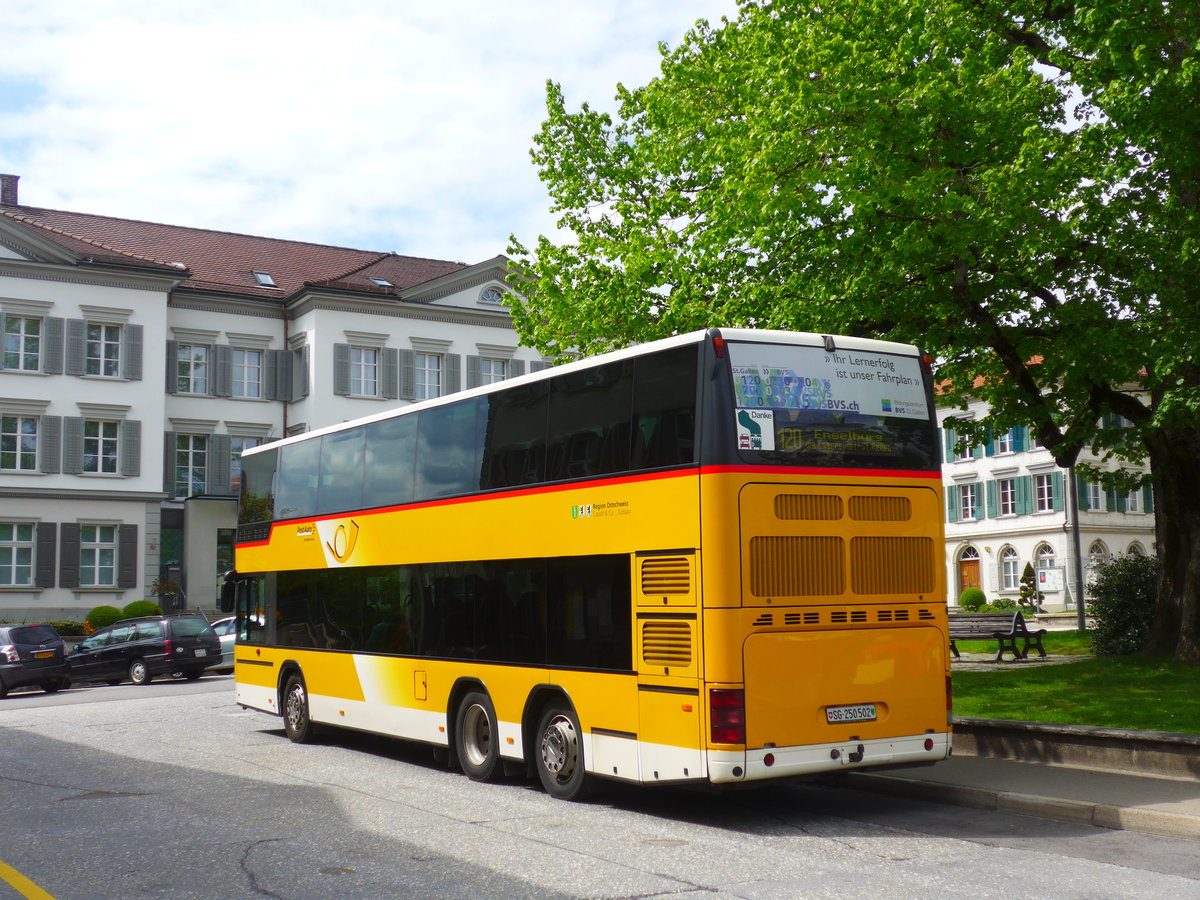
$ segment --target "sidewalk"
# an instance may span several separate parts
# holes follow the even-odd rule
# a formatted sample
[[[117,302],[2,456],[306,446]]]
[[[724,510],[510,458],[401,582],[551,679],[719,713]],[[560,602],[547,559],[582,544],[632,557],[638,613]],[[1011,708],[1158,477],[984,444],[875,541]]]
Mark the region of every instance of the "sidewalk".
[[[895,769],[878,773],[848,773],[846,785],[857,789],[897,794],[917,799],[1034,816],[1056,820],[1200,841],[1200,780],[1155,777],[1142,774],[1104,772],[1071,767],[975,756],[956,756],[932,766]]]

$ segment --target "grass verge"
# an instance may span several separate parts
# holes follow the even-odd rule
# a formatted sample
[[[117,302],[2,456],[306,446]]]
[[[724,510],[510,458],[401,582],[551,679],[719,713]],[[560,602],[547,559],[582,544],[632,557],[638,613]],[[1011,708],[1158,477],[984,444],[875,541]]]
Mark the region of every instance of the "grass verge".
[[[1097,657],[1077,662],[1043,666],[1034,663],[997,671],[953,673],[954,714],[965,716],[1200,734],[1200,668],[1168,659],[1128,656],[1124,657]],[[1053,651],[1047,641],[1048,653],[1068,653],[1064,650]]]

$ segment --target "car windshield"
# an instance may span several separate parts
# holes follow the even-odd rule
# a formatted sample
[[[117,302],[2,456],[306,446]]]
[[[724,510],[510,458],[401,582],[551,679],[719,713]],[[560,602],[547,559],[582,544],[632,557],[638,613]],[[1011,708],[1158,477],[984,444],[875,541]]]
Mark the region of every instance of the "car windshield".
[[[34,625],[13,628],[10,634],[13,644],[40,644],[57,640],[59,636],[55,630],[49,625]]]
[[[189,637],[200,636],[209,633],[211,629],[207,622],[203,619],[196,617],[185,617],[172,620],[172,628],[173,632],[176,637]]]

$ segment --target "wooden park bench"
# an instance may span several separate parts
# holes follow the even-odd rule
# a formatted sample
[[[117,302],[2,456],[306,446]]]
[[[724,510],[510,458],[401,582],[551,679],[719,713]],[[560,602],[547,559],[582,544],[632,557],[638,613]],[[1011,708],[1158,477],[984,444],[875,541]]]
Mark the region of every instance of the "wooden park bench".
[[[996,661],[1001,661],[1006,650],[1010,650],[1015,659],[1026,659],[1032,645],[1044,659],[1047,655],[1042,645],[1042,636],[1046,633],[1046,629],[1029,630],[1021,612],[1011,612],[950,614],[949,619],[950,648],[955,658],[961,658],[955,641],[968,640],[997,640],[998,646]],[[1023,646],[1018,646],[1018,640],[1023,640]]]

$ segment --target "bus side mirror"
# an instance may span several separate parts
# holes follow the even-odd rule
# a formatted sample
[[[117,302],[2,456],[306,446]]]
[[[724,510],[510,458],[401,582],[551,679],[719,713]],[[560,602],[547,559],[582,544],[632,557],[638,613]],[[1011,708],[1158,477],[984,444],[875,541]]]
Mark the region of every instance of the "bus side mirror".
[[[223,582],[221,589],[219,602],[221,611],[226,613],[233,612],[235,607],[235,601],[236,581],[229,579]]]

